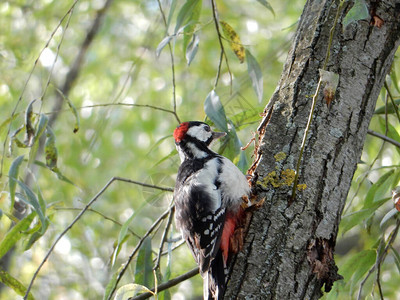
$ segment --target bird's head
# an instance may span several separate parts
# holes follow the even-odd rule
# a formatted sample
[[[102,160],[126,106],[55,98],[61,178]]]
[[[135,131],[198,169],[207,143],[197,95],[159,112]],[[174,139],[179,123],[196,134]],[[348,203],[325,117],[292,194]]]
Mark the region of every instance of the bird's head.
[[[183,122],[175,129],[173,134],[177,148],[180,154],[182,161],[182,153],[185,157],[196,158],[203,158],[210,154],[211,150],[207,149],[211,143],[211,142],[217,139],[226,135],[226,132],[216,132],[212,131],[209,125],[205,123],[197,121],[192,121],[188,122]]]

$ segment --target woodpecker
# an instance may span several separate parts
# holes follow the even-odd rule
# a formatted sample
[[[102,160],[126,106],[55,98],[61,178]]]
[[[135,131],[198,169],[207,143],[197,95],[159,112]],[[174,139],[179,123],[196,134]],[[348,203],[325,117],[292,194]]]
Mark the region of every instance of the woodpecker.
[[[181,232],[198,266],[204,283],[203,288],[204,299],[211,299],[215,300],[222,299],[225,291],[226,283],[227,264],[233,252],[237,252],[234,240],[236,233],[244,214],[244,209],[242,205],[250,195],[250,188],[246,178],[242,173],[229,159],[216,153],[209,148],[211,142],[227,134],[213,131],[206,123],[195,121],[181,123],[176,129],[173,134],[181,162],[177,176],[176,185],[174,191],[174,197],[176,212],[175,216],[176,226]]]

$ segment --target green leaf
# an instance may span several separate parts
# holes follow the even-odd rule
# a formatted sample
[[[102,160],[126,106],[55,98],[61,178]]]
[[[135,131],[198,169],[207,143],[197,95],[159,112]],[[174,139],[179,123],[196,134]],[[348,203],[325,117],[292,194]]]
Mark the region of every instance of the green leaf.
[[[142,285],[138,284],[131,283],[123,286],[118,289],[115,296],[114,300],[127,300],[132,297],[139,294],[140,293],[148,292],[154,295],[154,293],[146,287]]]
[[[193,8],[188,19],[188,24],[184,27],[183,32],[183,53],[186,53],[186,57],[187,55],[187,49],[189,42],[189,41],[193,41],[192,36],[194,35],[195,29],[200,17],[202,5],[202,0],[199,0]],[[188,65],[190,64],[188,60]]]
[[[39,227],[40,231],[35,231],[24,245],[24,249],[25,251],[31,248],[33,244],[43,236],[47,230],[49,226],[49,221],[47,217],[46,216],[44,224],[41,220],[41,222]],[[46,209],[46,204],[43,197],[39,187],[38,186],[38,191],[37,196],[38,194],[38,200],[40,207],[40,208],[44,215],[45,215]]]
[[[235,54],[238,59],[239,59],[240,63],[243,63],[245,58],[245,50],[240,39],[238,34],[236,32],[227,22],[223,21],[219,21],[226,39],[230,42],[230,47]]]
[[[23,284],[4,270],[0,269],[0,282],[14,290],[17,295],[23,296],[26,294],[26,290],[27,290]],[[27,299],[29,300],[33,300],[35,299],[32,294],[31,291],[28,295]]]
[[[33,220],[36,215],[36,212],[33,212],[21,220],[7,232],[0,244],[0,258],[2,258],[24,235],[24,231],[26,231],[29,227]]]
[[[178,153],[176,149],[173,149],[168,155],[162,158],[154,164],[155,165],[151,167],[153,168],[159,165],[163,162],[173,157]]]
[[[103,300],[105,300],[109,299],[109,297],[112,291],[116,285],[117,283],[117,279],[119,276],[119,275],[124,267],[123,264],[112,276],[105,289],[104,296],[103,295]]]
[[[340,273],[344,278],[344,282],[350,282],[351,278],[357,273],[357,278],[359,278],[375,263],[376,255],[376,250],[365,250],[355,253],[350,259],[346,261],[344,265],[340,267]]]
[[[137,259],[135,274],[135,282],[148,286],[152,285],[153,281],[152,260],[152,253],[151,238],[147,237],[144,241],[139,251]]]
[[[38,199],[32,190],[24,183],[20,181],[17,181],[19,185],[23,190],[27,198],[20,198],[25,202],[33,207],[38,215],[42,225],[40,233],[43,234],[45,231],[47,227],[48,220],[45,216],[45,211],[43,211]]]
[[[159,44],[157,47],[156,51],[156,55],[159,56],[164,47],[170,42],[172,38],[175,38],[175,36],[166,36]]]
[[[259,111],[254,109],[247,109],[249,110],[244,110],[230,118],[235,127],[237,131],[239,131],[245,128],[254,123],[258,123],[261,119]]]
[[[246,156],[245,152],[242,149],[240,152],[239,160],[237,164],[237,166],[244,174],[246,173],[248,168],[249,168],[249,163]]]
[[[53,170],[52,170],[57,176],[58,179],[65,182],[70,184],[78,188],[79,188],[77,184],[76,184],[68,178],[62,174],[58,168],[57,168]],[[34,163],[39,166],[43,168],[48,169],[48,167],[42,162],[35,160]]]
[[[353,287],[358,284],[358,283],[361,279],[371,267],[375,264],[376,260],[376,251],[374,250],[365,250],[360,253],[355,255],[358,257],[357,261],[356,266],[352,266],[354,267],[354,273],[351,282],[351,286]]]
[[[79,129],[81,120],[80,122],[78,111],[75,106],[73,102],[72,104],[71,98],[70,100],[68,97],[65,97],[65,100],[67,100],[68,106],[75,118],[75,122],[74,126],[73,133],[77,133]]]
[[[344,18],[342,23],[343,25],[343,29],[344,29],[351,23],[368,18],[369,17],[369,13],[368,8],[365,2],[365,0],[355,0],[354,3],[353,7],[349,10],[347,14]]]
[[[157,281],[161,282],[168,282],[171,276],[171,272],[172,252],[172,243],[168,243],[167,250],[167,263],[164,274],[162,277],[160,273],[160,280]],[[163,291],[158,293],[158,300],[170,300],[171,298],[171,294],[169,289],[167,289]],[[157,272],[160,272],[160,270],[158,267]]]
[[[24,243],[24,251],[29,250],[33,245],[37,241],[44,235],[47,230],[49,226],[49,222],[46,222],[44,226],[39,226],[41,230],[40,231],[38,230],[32,233],[28,240],[25,242]]]
[[[400,255],[397,251],[396,249],[391,246],[390,247],[390,248],[392,252],[395,259],[394,260],[398,270],[398,271],[400,275]]]
[[[340,228],[342,236],[344,234],[349,230],[358,225],[364,224],[362,223],[366,220],[367,220],[374,215],[375,211],[382,205],[387,202],[387,199],[385,199],[380,201],[374,202],[368,207],[352,213],[348,214],[344,216],[343,217],[340,223]]]
[[[275,16],[275,13],[271,5],[265,0],[257,0],[258,2],[264,6]]]
[[[228,158],[232,161],[236,160],[235,159],[239,154],[241,150],[242,145],[238,137],[235,129],[233,125],[231,123],[231,127],[228,133],[222,140],[219,152]]]
[[[78,112],[72,101],[59,89],[57,87],[56,89],[61,96],[63,97],[64,101],[66,101],[69,107],[72,114],[73,114],[75,118],[75,122],[73,130],[73,133],[79,132],[78,131],[80,127],[80,120]]]
[[[122,248],[121,246],[127,241],[129,236],[127,235],[119,244],[118,241],[115,241],[113,244],[113,251],[110,257],[110,265],[113,266],[114,266],[116,259],[118,256]]]
[[[177,2],[176,0],[172,0],[167,21],[166,32],[168,32],[169,27],[174,13],[176,8]]]
[[[55,145],[55,136],[50,127],[48,126],[47,125],[46,133],[45,154],[46,160],[46,164],[52,171],[57,170],[57,164],[58,154],[57,149]]]
[[[254,90],[257,96],[259,103],[261,103],[263,96],[263,78],[261,69],[257,61],[253,56],[247,49],[245,52],[246,53],[246,57],[248,73],[250,77],[252,84]]]
[[[199,37],[197,34],[193,34],[193,37],[191,41],[187,47],[185,57],[186,55],[187,64],[190,65],[190,64],[194,58],[197,53],[198,48],[199,44]]]
[[[35,130],[32,124],[33,114],[33,103],[37,100],[32,100],[28,105],[25,115],[25,124],[26,134],[24,144],[28,146],[29,148],[32,144],[34,139],[35,134]]]
[[[391,187],[393,180],[395,170],[392,169],[380,177],[377,182],[372,185],[369,189],[367,195],[365,199],[363,208],[368,208],[372,206],[374,202],[375,202],[382,199],[383,195],[391,191],[390,187]]]
[[[176,34],[185,22],[189,19],[192,14],[193,10],[195,9],[198,4],[198,2],[201,0],[187,0],[186,2],[181,8],[179,12],[176,20],[176,24],[174,32]]]
[[[130,224],[136,215],[134,212],[124,223],[121,228],[119,233],[117,245],[115,250],[114,253],[111,263],[112,267],[114,265],[117,255],[119,252],[120,247],[122,244],[122,243],[126,241],[127,233]]]
[[[393,66],[391,69],[390,75],[391,79],[391,82],[395,88],[398,93],[400,93],[400,89],[398,83],[399,82],[397,76],[396,72],[396,68]]]
[[[221,102],[220,101],[219,97],[213,89],[207,96],[204,105],[204,110],[208,118],[214,123],[217,128],[223,131],[228,133],[227,120],[224,109]]]
[[[375,110],[374,114],[385,114],[385,105],[383,105]],[[399,109],[397,107],[395,108],[394,109],[393,105],[388,105],[387,109],[387,113],[390,114],[391,114],[395,113],[395,109]],[[400,105],[400,98],[396,99],[394,99],[394,101],[397,106]]]
[[[173,137],[171,136],[173,135],[169,135],[165,136],[156,141],[151,147],[149,151],[147,152],[147,156],[148,155],[153,151],[156,149],[159,149],[160,144],[169,138]]]
[[[36,154],[39,146],[39,140],[45,130],[48,123],[48,118],[46,115],[42,114],[41,113],[39,120],[36,132],[34,137],[33,142],[31,149],[29,153],[29,157],[28,162],[29,165],[33,163],[34,159],[36,158]]]
[[[395,127],[388,122],[388,125],[385,121],[384,118],[380,117],[379,120],[382,131],[385,132],[386,126],[387,125],[387,128],[388,129],[387,134],[388,137],[396,141],[400,141],[400,136]],[[400,149],[397,147],[395,147],[396,150],[399,155],[400,155]]]
[[[13,121],[19,116],[19,113],[15,113],[13,116],[8,118],[0,124],[0,134],[2,134],[2,132],[6,127],[8,125]]]
[[[15,142],[15,145],[19,148],[28,148],[28,146],[24,143],[19,140],[17,136],[25,127],[25,125],[21,125],[20,127],[11,134],[10,135],[10,144],[9,148],[10,148],[9,152],[12,153],[12,146]]]
[[[20,155],[22,156],[17,157],[12,163],[8,173],[9,179],[10,198],[11,200],[11,209],[13,209],[15,200],[15,194],[16,186],[19,170],[19,168],[24,158],[24,155]]]
[[[388,213],[385,214],[385,215],[382,219],[380,223],[380,227],[382,228],[385,223],[391,219],[396,215],[399,213],[396,208],[391,209]]]

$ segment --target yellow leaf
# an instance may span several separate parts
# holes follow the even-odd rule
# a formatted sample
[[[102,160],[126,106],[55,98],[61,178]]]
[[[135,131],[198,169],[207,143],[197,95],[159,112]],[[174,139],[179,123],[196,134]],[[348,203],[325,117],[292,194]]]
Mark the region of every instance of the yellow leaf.
[[[229,40],[231,48],[241,63],[243,63],[245,58],[245,50],[238,35],[231,26],[227,23],[223,21],[220,21],[225,37]]]

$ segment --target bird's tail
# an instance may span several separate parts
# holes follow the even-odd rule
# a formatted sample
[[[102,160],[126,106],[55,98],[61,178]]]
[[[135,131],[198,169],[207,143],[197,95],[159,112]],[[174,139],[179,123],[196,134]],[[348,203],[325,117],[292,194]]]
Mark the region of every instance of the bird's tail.
[[[219,249],[216,256],[211,262],[209,270],[204,274],[203,281],[203,290],[204,300],[219,300],[223,298],[225,292],[226,284],[226,268],[223,257],[221,249]]]

